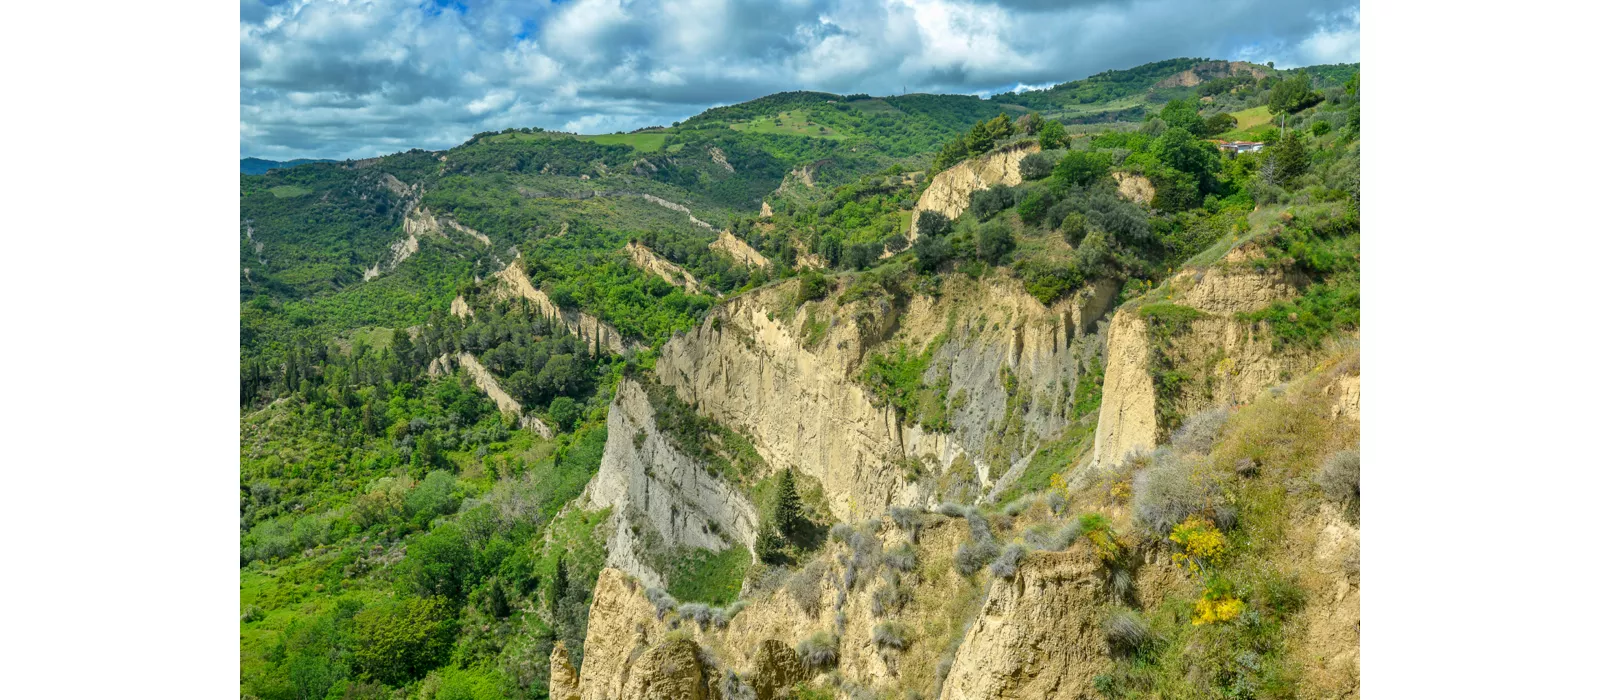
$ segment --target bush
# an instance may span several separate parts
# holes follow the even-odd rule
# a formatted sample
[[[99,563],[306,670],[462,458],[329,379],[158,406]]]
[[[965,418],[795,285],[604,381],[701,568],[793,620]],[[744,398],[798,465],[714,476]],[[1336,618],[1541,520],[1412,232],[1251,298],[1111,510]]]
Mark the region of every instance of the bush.
[[[660,588],[646,588],[645,595],[646,599],[654,606],[658,620],[662,618],[668,613],[678,609],[678,603],[675,598],[665,591]]]
[[[997,266],[1016,245],[1009,225],[1002,221],[992,221],[979,228],[977,239],[977,257],[985,262]]]
[[[826,670],[836,665],[838,661],[838,636],[825,632],[819,632],[800,642],[796,650],[802,662],[808,670],[814,673]]]
[[[903,543],[884,554],[884,563],[892,569],[902,572],[908,572],[915,568],[916,562],[916,552],[909,544]]]
[[[891,648],[902,651],[909,647],[909,631],[904,624],[894,621],[885,621],[874,626],[872,634],[872,643],[880,649]]]
[[[1109,155],[1097,152],[1093,153],[1082,151],[1069,151],[1054,165],[1052,176],[1063,186],[1086,186],[1109,175],[1111,162]]]
[[[1149,457],[1150,466],[1134,474],[1132,506],[1135,523],[1150,536],[1163,537],[1190,516],[1199,513],[1217,504],[1221,496],[1220,491],[1213,482],[1197,472],[1193,467],[1168,450],[1162,449]]]
[[[815,270],[811,270],[800,276],[799,286],[796,293],[796,305],[803,304],[807,302],[824,298],[828,295],[829,289],[826,278],[820,273]]]
[[[946,235],[951,231],[952,225],[949,219],[944,214],[934,211],[923,211],[918,215],[917,224],[918,237],[940,238]]]
[[[405,570],[412,586],[420,596],[437,596],[458,602],[463,601],[474,583],[474,556],[462,530],[453,523],[445,522],[427,533],[413,538],[406,548]]]
[[[463,495],[457,491],[457,479],[453,474],[440,470],[430,471],[426,476],[405,498],[405,507],[408,517],[414,522],[424,525],[436,517],[453,513],[458,509]]]
[[[1010,579],[1015,577],[1021,559],[1027,552],[1021,544],[1013,543],[1006,547],[990,566],[992,573],[999,578]]]
[[[1180,450],[1200,454],[1207,453],[1220,435],[1230,415],[1229,410],[1223,406],[1204,410],[1189,417],[1173,434],[1170,442],[1173,447]]]
[[[1151,641],[1151,633],[1148,625],[1137,612],[1124,608],[1117,608],[1110,611],[1104,620],[1103,627],[1108,644],[1113,651],[1124,654],[1130,654],[1138,651]]]
[[[354,618],[355,630],[353,660],[358,671],[386,684],[399,686],[420,677],[448,660],[456,630],[456,624],[447,602],[438,598],[407,598],[381,603],[360,612]]]
[[[1039,180],[1049,176],[1054,168],[1055,162],[1051,157],[1043,153],[1033,153],[1023,158],[1019,164],[1019,169],[1023,179],[1029,181]]]
[[[991,539],[979,541],[971,541],[963,542],[958,548],[955,558],[955,566],[963,575],[970,576],[988,564],[1000,554],[1000,550],[997,544]]]
[[[1324,461],[1315,479],[1326,497],[1331,501],[1343,504],[1359,504],[1360,486],[1359,450],[1344,450],[1334,454]]]
[[[1037,224],[1046,219],[1050,208],[1054,203],[1054,198],[1048,190],[1042,188],[1033,191],[1024,197],[1017,207],[1019,217],[1028,224]]]
[[[1012,187],[1004,185],[998,185],[986,189],[976,190],[970,196],[969,210],[980,221],[986,221],[1001,212],[1009,208],[1015,204],[1015,193]]]

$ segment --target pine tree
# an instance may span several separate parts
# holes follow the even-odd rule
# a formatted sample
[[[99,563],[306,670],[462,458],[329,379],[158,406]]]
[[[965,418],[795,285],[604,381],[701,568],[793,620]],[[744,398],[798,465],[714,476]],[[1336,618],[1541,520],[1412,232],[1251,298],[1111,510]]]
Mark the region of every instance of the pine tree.
[[[781,562],[784,556],[784,541],[772,524],[763,524],[759,531],[754,550],[756,555],[761,561],[771,564],[776,564]]]
[[[500,580],[498,577],[491,579],[487,597],[488,610],[496,619],[502,619],[508,616],[510,612],[510,608],[508,600]]]
[[[774,525],[783,536],[792,540],[795,536],[804,519],[801,509],[801,502],[794,480],[792,469],[785,469],[780,475],[774,509]]]
[[[564,558],[558,558],[555,575],[552,586],[549,603],[552,619],[554,619],[560,599],[564,596],[568,585],[568,574]]]

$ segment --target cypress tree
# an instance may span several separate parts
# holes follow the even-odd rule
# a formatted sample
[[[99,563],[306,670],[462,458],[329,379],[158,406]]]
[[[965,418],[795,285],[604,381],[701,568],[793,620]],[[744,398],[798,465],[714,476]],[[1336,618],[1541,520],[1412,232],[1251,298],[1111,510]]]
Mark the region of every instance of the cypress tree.
[[[791,469],[785,469],[780,475],[774,509],[774,524],[784,537],[791,539],[795,536],[804,518],[801,512],[801,503]]]

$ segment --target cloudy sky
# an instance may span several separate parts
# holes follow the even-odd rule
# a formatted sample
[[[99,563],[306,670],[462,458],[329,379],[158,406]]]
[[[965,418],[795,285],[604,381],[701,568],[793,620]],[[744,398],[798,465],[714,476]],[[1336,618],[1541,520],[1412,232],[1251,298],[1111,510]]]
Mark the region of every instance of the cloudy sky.
[[[1023,87],[1044,87],[1104,70],[1180,56],[1276,61],[1280,67],[1360,60],[1360,4],[1351,0],[988,0],[565,0],[241,0],[240,46],[241,154],[269,158],[370,156],[417,147],[435,149],[456,145],[478,131],[527,126],[597,134],[681,120],[707,108],[786,90],[808,89],[842,93],[941,92],[987,94]]]

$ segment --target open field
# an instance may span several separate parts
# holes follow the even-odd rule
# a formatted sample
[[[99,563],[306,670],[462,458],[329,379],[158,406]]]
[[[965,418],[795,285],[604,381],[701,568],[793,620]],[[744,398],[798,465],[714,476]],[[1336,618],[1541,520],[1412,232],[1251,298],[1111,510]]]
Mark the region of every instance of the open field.
[[[833,139],[843,139],[848,136],[829,127],[809,121],[808,115],[802,111],[781,112],[775,116],[762,116],[750,121],[735,123],[730,125],[733,130],[754,133],[763,133],[804,136]]]

